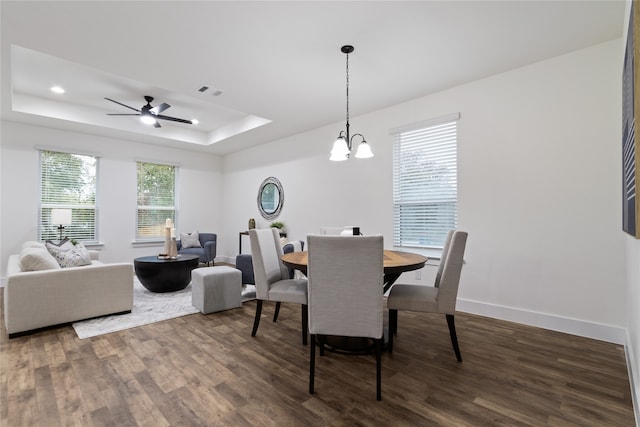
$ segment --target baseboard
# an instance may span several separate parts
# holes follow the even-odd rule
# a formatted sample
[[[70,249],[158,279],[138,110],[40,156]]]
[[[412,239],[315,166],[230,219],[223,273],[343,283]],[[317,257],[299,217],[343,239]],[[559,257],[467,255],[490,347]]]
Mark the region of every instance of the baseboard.
[[[639,384],[640,372],[635,371],[639,365],[640,367],[640,363],[633,351],[633,347],[631,344],[631,338],[627,332],[626,336],[625,353],[626,361],[628,370],[628,374],[635,417],[636,427],[640,427],[640,382]]]
[[[626,329],[621,327],[613,326],[553,315],[551,314],[531,311],[509,307],[462,299],[457,300],[456,310],[489,317],[518,323],[585,337],[622,345],[626,344]]]

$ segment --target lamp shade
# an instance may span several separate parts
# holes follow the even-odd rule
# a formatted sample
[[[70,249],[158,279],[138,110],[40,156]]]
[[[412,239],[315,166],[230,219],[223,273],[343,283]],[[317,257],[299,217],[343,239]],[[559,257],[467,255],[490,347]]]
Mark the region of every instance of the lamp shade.
[[[359,145],[357,151],[355,155],[356,158],[370,158],[374,156],[370,147],[366,141],[362,141]]]
[[[51,209],[51,223],[53,224],[66,225],[70,225],[72,222],[72,209]]]
[[[335,141],[332,148],[331,153],[332,154],[348,155],[350,151],[346,140],[344,137],[340,136]]]

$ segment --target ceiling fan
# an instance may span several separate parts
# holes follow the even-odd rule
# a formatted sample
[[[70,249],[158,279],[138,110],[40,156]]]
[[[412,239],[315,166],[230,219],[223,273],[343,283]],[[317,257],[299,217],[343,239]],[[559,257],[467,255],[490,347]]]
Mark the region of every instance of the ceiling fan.
[[[159,114],[171,107],[166,102],[154,107],[150,106],[154,98],[150,96],[143,96],[147,103],[146,105],[142,106],[140,110],[106,97],[105,99],[130,109],[137,112],[137,114],[129,113],[107,113],[107,115],[118,116],[140,116],[143,123],[150,124],[157,128],[161,127],[157,119],[173,121],[188,124],[192,124],[192,121]]]

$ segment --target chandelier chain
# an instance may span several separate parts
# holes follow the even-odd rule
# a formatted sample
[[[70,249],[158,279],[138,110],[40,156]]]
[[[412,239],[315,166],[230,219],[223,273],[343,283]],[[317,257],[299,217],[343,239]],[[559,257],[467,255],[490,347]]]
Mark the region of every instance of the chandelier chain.
[[[349,121],[349,55],[347,52],[346,57],[346,118],[347,124]]]

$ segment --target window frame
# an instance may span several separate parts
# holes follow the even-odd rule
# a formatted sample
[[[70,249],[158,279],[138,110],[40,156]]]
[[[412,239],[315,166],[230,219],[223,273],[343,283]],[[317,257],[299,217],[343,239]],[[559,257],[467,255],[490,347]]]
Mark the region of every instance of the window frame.
[[[179,165],[167,162],[162,162],[150,160],[142,160],[138,159],[136,162],[136,199],[135,204],[136,208],[135,213],[135,235],[134,242],[141,243],[165,241],[164,230],[157,234],[145,235],[140,233],[140,207],[145,205],[139,205],[139,173],[138,164],[144,164],[167,167],[173,168],[173,206],[151,205],[157,208],[162,207],[162,211],[169,211],[173,214],[162,215],[162,221],[158,220],[156,226],[163,230],[163,226],[167,218],[171,218],[175,228],[177,228],[178,214],[178,185]],[[153,210],[145,208],[144,210]]]
[[[100,156],[90,153],[44,147],[35,147],[38,151],[39,173],[38,186],[38,220],[37,233],[38,239],[42,241],[51,240],[60,240],[58,225],[51,223],[51,209],[71,209],[75,222],[66,226],[62,236],[81,242],[86,245],[99,245],[99,184]],[[44,184],[45,173],[44,168],[44,157],[48,153],[52,153],[70,156],[76,156],[93,159],[93,190],[92,195],[94,200],[92,204],[82,203],[73,203],[58,201],[52,201],[52,195],[45,195]],[[93,210],[93,221],[89,221],[91,228],[89,233],[83,233],[76,230],[84,223],[78,219],[82,217],[78,210]],[[93,238],[82,238],[88,234]],[[49,210],[46,215],[44,210]],[[43,200],[46,196],[47,200]]]
[[[405,248],[429,250],[434,249],[442,249],[448,229],[457,228],[458,222],[458,191],[457,187],[458,149],[458,124],[460,113],[451,114],[391,129],[393,166],[393,214],[393,247],[398,248]],[[401,157],[402,152],[407,153],[432,152],[430,171],[445,170],[447,173],[420,178],[417,171],[426,170],[416,165],[411,166],[407,160]],[[453,210],[452,214],[443,215],[437,211]],[[428,191],[422,191],[423,185],[430,185]],[[437,131],[449,132],[438,136]],[[445,144],[441,149],[435,146],[439,144]],[[422,160],[414,158],[415,163]],[[403,215],[403,209],[408,212]],[[408,223],[414,225],[402,225]]]

